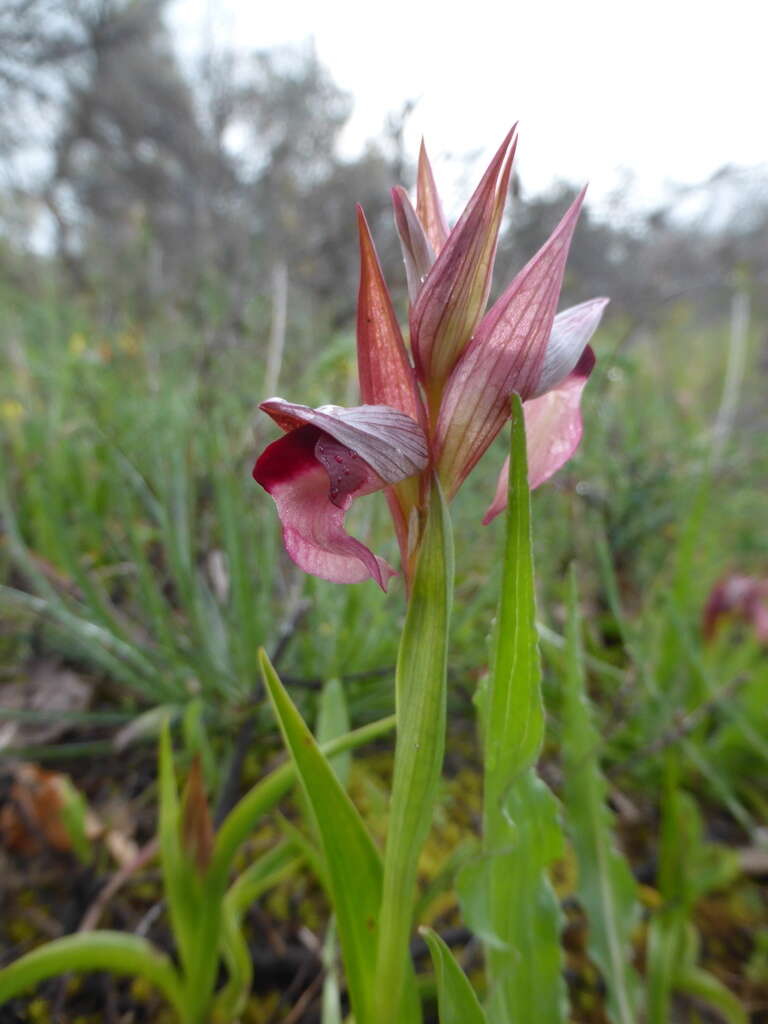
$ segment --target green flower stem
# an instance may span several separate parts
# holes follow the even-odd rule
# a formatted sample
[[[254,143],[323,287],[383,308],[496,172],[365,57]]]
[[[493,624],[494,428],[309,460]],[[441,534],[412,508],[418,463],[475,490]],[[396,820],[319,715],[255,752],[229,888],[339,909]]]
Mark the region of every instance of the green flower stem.
[[[420,551],[398,656],[396,679],[397,738],[385,860],[377,970],[376,1020],[381,1024],[404,1023],[420,1019],[419,1008],[406,998],[413,987],[405,984],[412,969],[408,953],[419,855],[430,828],[443,760],[446,719],[446,676],[449,624],[453,591],[453,554],[450,518],[438,482],[433,482],[430,509]]]

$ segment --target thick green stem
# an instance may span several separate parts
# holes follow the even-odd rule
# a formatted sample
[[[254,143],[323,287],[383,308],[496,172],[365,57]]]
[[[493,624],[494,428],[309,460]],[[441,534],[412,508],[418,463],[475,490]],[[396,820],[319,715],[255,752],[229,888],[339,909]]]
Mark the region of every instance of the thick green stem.
[[[407,980],[412,971],[408,953],[418,861],[431,821],[441,772],[445,740],[447,646],[453,587],[453,556],[450,519],[437,481],[432,486],[430,510],[415,575],[398,657],[396,683],[397,738],[385,860],[377,971],[378,996],[375,1018],[381,1024],[403,1023],[420,1020],[419,1008]]]

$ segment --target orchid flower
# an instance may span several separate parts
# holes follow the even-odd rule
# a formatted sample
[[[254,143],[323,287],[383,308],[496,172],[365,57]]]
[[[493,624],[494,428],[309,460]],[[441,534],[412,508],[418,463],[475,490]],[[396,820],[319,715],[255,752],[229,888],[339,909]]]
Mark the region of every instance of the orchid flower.
[[[425,433],[410,417],[388,406],[371,405],[346,409],[328,405],[314,410],[273,397],[260,405],[286,433],[284,437],[269,445],[256,462],[252,475],[274,498],[282,526],[284,544],[291,558],[305,571],[331,581],[353,583],[372,577],[383,590],[394,569],[343,530],[344,517],[354,498],[376,491],[422,471],[428,462]]]
[[[768,647],[768,578],[731,573],[720,579],[711,590],[703,614],[702,627],[705,638],[709,641],[713,640],[723,622],[729,619],[739,620],[751,627],[756,641],[764,647]]]
[[[371,577],[384,589],[394,569],[343,530],[344,516],[354,498],[385,488],[407,579],[411,574],[421,535],[430,475],[436,471],[447,497],[452,498],[509,418],[511,396],[516,392],[524,402],[531,488],[543,483],[571,457],[581,438],[580,397],[596,360],[589,343],[608,300],[596,298],[555,315],[567,257],[584,196],[582,191],[538,253],[527,263],[487,312],[486,308],[498,238],[516,145],[515,128],[505,138],[454,228],[449,230],[424,145],[420,150],[415,207],[402,187],[393,190],[394,216],[403,251],[409,295],[410,350],[406,345],[364,215],[358,207],[361,264],[357,327],[358,374],[363,405],[350,410],[327,406],[314,410],[274,398],[260,405],[286,433],[261,454],[253,474],[277,502],[287,553],[306,571],[336,582],[357,582]],[[508,469],[505,464],[485,523],[504,509]]]

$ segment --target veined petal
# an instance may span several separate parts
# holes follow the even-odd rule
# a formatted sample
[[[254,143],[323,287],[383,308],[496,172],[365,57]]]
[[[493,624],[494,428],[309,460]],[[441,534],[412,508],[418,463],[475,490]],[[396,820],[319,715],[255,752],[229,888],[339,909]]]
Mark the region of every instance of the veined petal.
[[[362,208],[357,207],[360,242],[360,280],[358,297],[357,332],[358,371],[362,401],[374,405],[385,405],[401,411],[419,423],[424,423],[424,412],[413,372],[371,235]]]
[[[513,127],[496,154],[459,220],[449,235],[425,281],[410,314],[411,343],[417,372],[434,404],[438,400],[444,384],[470,339],[487,301],[500,224],[516,145]]]
[[[383,405],[399,410],[421,425],[426,425],[426,414],[375,248],[362,208],[357,207],[360,244],[360,277],[357,318],[358,373],[362,400],[373,405]],[[419,481],[407,480],[395,487],[388,488],[387,497],[400,548],[403,565],[408,566],[408,525],[412,510],[420,503]]]
[[[344,518],[353,498],[383,487],[383,482],[360,458],[350,459],[350,451],[313,425],[305,425],[291,431],[265,449],[254,467],[253,476],[274,499],[281,523],[285,547],[292,560],[305,571],[324,579],[341,583],[356,583],[372,577],[384,591],[394,571],[384,560],[377,557],[365,546],[344,531]],[[337,467],[335,481],[329,477],[329,467]]]
[[[267,447],[257,461],[252,476],[274,497],[281,521],[285,546],[292,559],[307,572],[335,582],[358,582],[371,577],[384,589],[394,570],[344,530],[344,517],[354,498],[397,484],[425,468],[428,460],[426,439],[422,428],[403,412],[386,406],[364,406],[349,408],[326,406],[314,409],[273,397],[260,405],[287,434]]]
[[[610,300],[606,298],[596,298],[564,310],[555,317],[545,353],[538,384],[532,397],[537,397],[546,393],[566,379],[576,365],[600,322],[604,310]]]
[[[453,371],[443,396],[437,428],[438,470],[447,495],[451,498],[494,439],[509,415],[509,398],[514,391],[525,401],[535,394],[552,328],[568,251],[585,193],[582,191],[545,244],[521,271],[483,319],[469,345]]]
[[[409,298],[412,304],[416,301],[424,281],[435,260],[435,254],[406,192],[403,187],[399,186],[392,190],[392,196],[396,228],[399,236],[405,264]]]
[[[586,346],[574,370],[558,386],[545,394],[524,403],[529,488],[533,490],[546,481],[570,459],[580,443],[583,427],[580,406],[582,392],[595,364],[595,356],[591,347]],[[487,524],[507,506],[509,463],[508,456],[500,474],[494,499],[486,513],[482,523]]]
[[[291,431],[303,425],[312,425],[344,445],[367,464],[381,479],[382,483],[394,484],[425,469],[428,459],[426,437],[421,427],[403,412],[383,405],[366,405],[348,408],[329,405],[314,409],[275,397],[262,402],[259,406],[285,431]]]
[[[424,142],[422,139],[418,160],[417,183],[417,214],[435,254],[440,252],[449,234],[447,222],[437,190],[431,166],[428,158]]]

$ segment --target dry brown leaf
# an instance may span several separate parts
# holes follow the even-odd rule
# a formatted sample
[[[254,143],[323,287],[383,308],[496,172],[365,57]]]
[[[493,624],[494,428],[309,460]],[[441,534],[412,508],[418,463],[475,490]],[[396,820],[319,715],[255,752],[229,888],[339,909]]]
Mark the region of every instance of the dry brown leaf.
[[[72,842],[64,822],[62,812],[66,802],[68,780],[62,774],[47,771],[32,763],[20,763],[11,768],[12,781],[5,801],[0,809],[0,840],[6,849],[18,854],[31,855],[37,854],[50,847],[60,852],[72,850]]]

